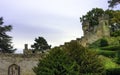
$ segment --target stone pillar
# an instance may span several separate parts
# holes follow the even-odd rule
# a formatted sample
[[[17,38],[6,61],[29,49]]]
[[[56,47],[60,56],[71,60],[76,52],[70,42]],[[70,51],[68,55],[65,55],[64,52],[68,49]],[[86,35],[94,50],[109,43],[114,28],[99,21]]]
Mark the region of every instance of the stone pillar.
[[[23,45],[26,47],[23,49],[28,50],[28,44]]]
[[[27,54],[28,50],[28,44],[25,44],[24,47],[23,53],[26,54]]]

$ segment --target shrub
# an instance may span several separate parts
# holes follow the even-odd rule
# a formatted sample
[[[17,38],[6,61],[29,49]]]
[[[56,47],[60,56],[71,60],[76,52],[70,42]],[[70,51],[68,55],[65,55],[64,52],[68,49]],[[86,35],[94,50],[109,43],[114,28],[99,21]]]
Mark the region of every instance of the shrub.
[[[46,57],[39,61],[38,65],[36,66],[38,67],[34,67],[33,71],[34,71],[36,75],[79,75],[79,67],[76,62],[69,57],[68,56],[64,51],[60,50],[60,48],[55,48],[51,50],[47,56],[46,54]]]
[[[103,38],[103,39],[100,40],[100,47],[103,47],[108,46],[108,41],[107,40]]]
[[[100,39],[96,41],[89,45],[89,48],[95,48],[104,47],[109,45],[107,40],[105,38],[101,38],[103,39]]]
[[[41,60],[40,60],[38,64],[33,70],[36,74],[37,75],[85,75],[98,74],[102,74],[104,71],[103,65],[101,61],[98,57],[98,55],[96,55],[96,53],[87,49],[82,46],[77,42],[75,41],[73,41],[60,48],[54,48],[50,51],[48,55]]]
[[[115,32],[111,32],[111,36],[115,37],[120,36],[120,30],[116,30]]]

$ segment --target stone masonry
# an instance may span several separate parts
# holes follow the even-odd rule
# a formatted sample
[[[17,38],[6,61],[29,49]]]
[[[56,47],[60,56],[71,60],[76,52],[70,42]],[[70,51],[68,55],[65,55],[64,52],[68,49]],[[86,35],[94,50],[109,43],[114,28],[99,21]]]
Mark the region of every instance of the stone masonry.
[[[87,21],[83,22],[82,28],[83,30],[84,36],[79,40],[78,41],[84,46],[86,46],[98,40],[99,39],[103,38],[104,37],[110,37],[110,32],[109,21],[108,23],[109,18],[108,15],[104,15],[101,17],[99,17],[99,24],[94,26],[90,26],[89,23],[89,21]]]
[[[32,53],[28,50],[27,50],[24,49],[25,52],[29,51],[28,52],[32,54],[24,54],[26,53],[22,54],[5,54],[1,53],[0,56],[0,75],[35,75],[35,74],[32,69],[33,69],[34,66],[36,66],[39,60],[40,58],[41,60],[42,54],[36,54]],[[26,48],[27,49],[27,45]]]

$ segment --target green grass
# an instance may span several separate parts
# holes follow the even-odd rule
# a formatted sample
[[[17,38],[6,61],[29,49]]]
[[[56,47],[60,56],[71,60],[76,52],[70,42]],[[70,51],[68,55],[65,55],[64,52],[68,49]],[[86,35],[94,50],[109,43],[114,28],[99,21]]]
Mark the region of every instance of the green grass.
[[[110,51],[104,50],[106,51],[100,50],[96,52],[100,55],[103,55],[107,57],[111,57],[114,58],[115,57],[117,52],[115,51]]]
[[[90,50],[95,50],[98,55],[102,55],[108,57],[112,57],[113,59],[116,55],[117,51],[113,51],[105,50],[101,50],[101,48],[94,48]]]
[[[105,38],[103,38],[107,40],[109,45],[104,47],[101,47],[100,44],[100,40],[98,40],[90,45],[88,48],[91,50],[96,51],[96,52],[99,56],[99,58],[100,58],[104,68],[105,68],[106,72],[106,75],[120,75],[120,63],[118,63],[120,60],[120,59],[118,59],[119,56],[117,55],[120,55],[120,53],[117,52],[120,52],[120,40],[119,42],[120,38],[120,37],[109,37],[111,38],[107,37]]]
[[[116,51],[120,50],[120,45],[109,45],[111,46],[101,47],[102,51],[103,50]]]
[[[120,68],[120,67],[117,63],[113,61],[115,57],[117,52],[115,51],[101,50],[101,48],[95,48],[97,49],[94,48],[90,50],[95,50],[98,55],[99,53],[99,58],[100,58],[103,64],[105,69],[118,68]]]
[[[109,58],[101,55],[99,57],[102,61],[104,68],[107,69],[116,68],[120,68],[120,66],[114,62],[113,63],[112,59]]]

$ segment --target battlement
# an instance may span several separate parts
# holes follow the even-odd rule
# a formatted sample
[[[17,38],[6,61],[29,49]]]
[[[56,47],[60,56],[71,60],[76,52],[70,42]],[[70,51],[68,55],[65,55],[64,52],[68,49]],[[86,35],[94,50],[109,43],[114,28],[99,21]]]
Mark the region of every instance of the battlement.
[[[8,57],[17,58],[36,58],[44,56],[44,53],[38,54],[33,54],[35,53],[26,55],[24,54],[16,54],[4,53],[0,53],[0,58]]]

